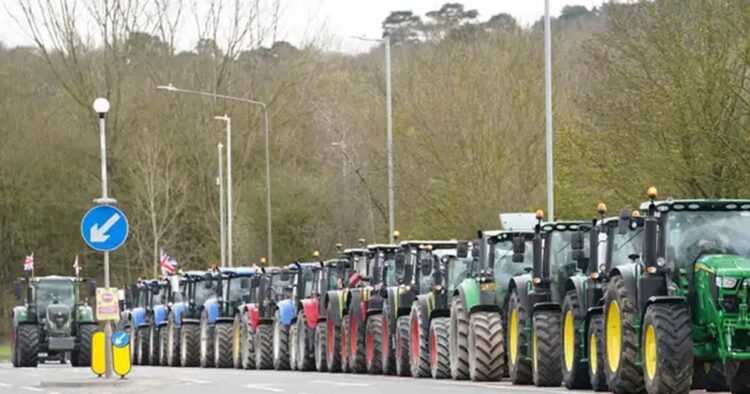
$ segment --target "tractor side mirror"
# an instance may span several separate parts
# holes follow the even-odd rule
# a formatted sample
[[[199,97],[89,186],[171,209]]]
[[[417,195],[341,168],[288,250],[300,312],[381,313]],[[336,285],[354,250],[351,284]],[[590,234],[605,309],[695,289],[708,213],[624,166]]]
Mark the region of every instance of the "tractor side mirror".
[[[468,257],[468,242],[459,242],[457,245],[457,249],[456,254],[457,252],[457,257],[462,258]]]
[[[210,289],[213,287],[212,278],[213,280],[211,273],[206,273],[204,276],[204,282],[203,284],[205,289]]]
[[[619,219],[617,224],[617,228],[618,234],[622,235],[628,233],[630,220],[632,213],[632,209],[625,209],[620,212]]]
[[[248,278],[242,278],[240,281],[240,289],[241,289],[245,290],[250,288],[250,279]]]
[[[471,250],[471,254],[473,258],[479,258],[479,248],[477,247],[473,247]]]
[[[422,274],[427,275],[431,273],[432,269],[432,260],[430,259],[423,259],[420,264],[420,270]]]
[[[18,280],[14,280],[13,285],[13,291],[14,297],[18,300],[20,300],[22,296],[21,292],[21,288],[20,283]]]
[[[512,238],[512,247],[513,251],[512,262],[515,263],[523,263],[525,260],[526,245],[526,241],[524,237],[519,236]]]
[[[584,245],[583,234],[579,231],[577,231],[571,234],[571,247],[573,251],[582,251],[584,247]]]

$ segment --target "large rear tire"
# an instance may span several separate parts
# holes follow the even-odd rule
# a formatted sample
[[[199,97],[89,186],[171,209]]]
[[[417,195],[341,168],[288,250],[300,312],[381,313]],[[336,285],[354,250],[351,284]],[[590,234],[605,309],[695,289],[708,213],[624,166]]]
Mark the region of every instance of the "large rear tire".
[[[451,377],[449,342],[449,331],[450,319],[445,317],[439,317],[433,319],[430,323],[430,335],[429,339],[430,355],[430,368],[431,376],[435,379],[446,379]]]
[[[608,391],[605,369],[604,350],[603,317],[600,313],[591,317],[589,324],[587,339],[588,337],[589,379],[592,389],[597,392]]]
[[[581,308],[576,290],[571,290],[566,293],[562,307],[562,331],[563,341],[561,363],[562,368],[563,382],[566,388],[571,389],[587,389],[591,388],[589,373],[588,362],[582,361],[583,355],[580,331],[585,323],[585,316],[582,316]]]
[[[159,327],[156,326],[154,322],[149,325],[148,332],[148,364],[152,366],[158,366],[160,362],[159,357]]]
[[[412,307],[410,318],[410,344],[409,348],[410,372],[412,377],[419,378],[431,376],[430,365],[430,359],[429,334],[430,330],[429,323],[429,317],[425,315],[419,305],[415,302]]]
[[[255,361],[254,342],[254,334],[253,330],[245,316],[242,317],[240,353],[241,351],[242,369],[256,369]]]
[[[349,332],[349,323],[350,319],[348,315],[343,317],[342,325],[340,333],[341,337],[340,339],[341,359],[341,372],[346,373],[351,372],[350,367],[349,361],[350,359],[348,342]]]
[[[309,327],[307,323],[307,319],[304,311],[300,311],[298,315],[296,324],[297,328],[298,341],[292,345],[297,347],[297,369],[300,371],[311,371],[316,369],[316,359],[315,355],[316,351],[315,347],[316,343],[316,330]]]
[[[254,336],[255,343],[254,346],[255,359],[256,369],[263,370],[273,369],[273,326],[268,324],[260,324],[256,329]]]
[[[364,322],[360,322],[357,318],[350,318],[349,322],[350,326],[348,336],[351,349],[350,350],[350,357],[349,359],[350,369],[352,373],[362,374],[367,372],[366,353],[366,326],[363,328]]]
[[[149,327],[140,327],[137,331],[137,345],[138,343],[137,355],[138,365],[149,365]]]
[[[205,368],[210,368],[214,367],[214,351],[213,347],[214,341],[214,329],[209,324],[207,314],[204,312],[201,317],[200,324],[200,367]]]
[[[465,380],[469,379],[469,347],[468,343],[469,327],[469,316],[463,305],[462,299],[455,297],[451,303],[449,346],[450,368],[452,378],[456,380]]]
[[[289,326],[284,325],[281,321],[280,312],[276,311],[273,323],[273,366],[275,370],[290,370],[289,351]]]
[[[522,303],[515,287],[509,294],[507,331],[508,339],[508,352],[509,374],[511,381],[514,385],[528,385],[533,383],[532,369],[531,360],[528,356],[527,352],[528,346],[528,340],[525,329],[528,316],[528,312]]]
[[[24,324],[17,326],[16,330],[14,347],[16,360],[19,367],[36,367],[39,362],[39,357],[40,327],[35,324]]]
[[[195,324],[187,324],[183,323],[179,329],[180,341],[179,349],[180,355],[180,365],[183,367],[195,367],[199,365],[200,351],[199,353],[200,331],[200,327]]]
[[[316,371],[321,372],[327,372],[327,322],[318,322],[316,326],[315,333],[315,367]]]
[[[383,375],[396,375],[395,340],[394,342],[395,336],[397,321],[393,321],[391,316],[395,319],[395,314],[391,315],[388,308],[389,307],[385,306],[381,315],[382,335],[381,341],[382,343],[381,355]]]
[[[295,321],[289,328],[289,362],[290,370],[294,371],[298,369],[298,347],[299,339],[298,326]]]
[[[750,361],[735,361],[733,362],[728,362],[726,366],[727,378],[729,385],[729,389],[732,394],[750,394]]]
[[[410,365],[410,316],[402,316],[397,319],[397,326],[395,342],[396,373],[399,376],[411,376]]]
[[[532,320],[532,363],[533,381],[536,386],[541,387],[559,387],[562,381],[562,369],[560,361],[560,355],[562,352],[562,339],[560,335],[561,322],[560,321],[560,312],[557,310],[543,310],[534,313]]]
[[[368,374],[383,374],[383,362],[382,358],[383,342],[384,335],[383,330],[382,317],[378,315],[374,315],[367,318],[366,331],[366,339],[365,343],[366,351],[366,366]]]
[[[233,323],[221,322],[214,325],[214,334],[213,353],[214,357],[213,362],[214,367],[219,368],[234,368],[233,357]]]
[[[692,326],[688,309],[685,304],[652,304],[647,308],[643,323],[643,330],[641,346],[644,362],[644,380],[646,389],[649,394],[689,393],[692,382],[693,367],[691,330]]]
[[[604,327],[604,339],[607,382],[610,390],[616,393],[639,393],[645,391],[643,372],[637,361],[638,350],[640,345],[635,329],[637,311],[634,303],[627,291],[624,279],[620,276],[612,276],[605,292]]]
[[[168,336],[167,326],[162,326],[159,330],[159,337],[158,354],[159,366],[167,366],[168,364],[167,356]]]
[[[470,315],[469,324],[468,352],[469,376],[472,381],[497,381],[501,380],[504,369],[504,364],[505,360],[504,353],[504,340],[502,320],[499,312],[476,312]]]
[[[243,339],[247,339],[243,335],[243,319],[241,313],[237,313],[234,318],[232,325],[232,362],[233,368],[238,369],[243,369],[243,356],[242,349]]]

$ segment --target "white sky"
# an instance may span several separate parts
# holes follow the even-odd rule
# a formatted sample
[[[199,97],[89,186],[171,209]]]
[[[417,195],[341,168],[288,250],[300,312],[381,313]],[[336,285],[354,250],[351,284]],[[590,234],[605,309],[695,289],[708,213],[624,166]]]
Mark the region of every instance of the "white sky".
[[[321,36],[326,47],[347,52],[357,52],[366,50],[371,44],[352,39],[351,36],[362,36],[379,38],[381,34],[381,23],[390,12],[396,10],[410,10],[423,17],[426,12],[438,9],[446,2],[459,2],[465,5],[465,9],[478,9],[480,20],[487,20],[490,16],[503,12],[513,15],[523,26],[530,25],[544,14],[544,0],[348,0],[281,0],[282,4],[281,38],[298,45],[314,36]],[[6,46],[27,45],[32,44],[27,36],[10,16],[9,12],[16,12],[17,0],[0,0],[0,39]],[[565,5],[583,5],[590,9],[594,6],[600,6],[605,0],[550,0],[550,11],[553,16],[557,16]],[[180,49],[190,49],[195,42],[179,42]]]

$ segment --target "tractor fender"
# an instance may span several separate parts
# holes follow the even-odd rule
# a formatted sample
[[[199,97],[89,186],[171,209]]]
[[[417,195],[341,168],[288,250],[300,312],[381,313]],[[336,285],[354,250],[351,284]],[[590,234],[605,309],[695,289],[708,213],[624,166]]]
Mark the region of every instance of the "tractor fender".
[[[680,296],[651,296],[647,301],[643,312],[645,313],[646,309],[653,304],[683,304],[687,302],[686,297]]]
[[[153,318],[153,322],[156,327],[161,326],[166,324],[167,322],[168,308],[163,305],[158,305],[154,307],[153,314],[154,314]]]
[[[519,297],[520,304],[524,306],[528,310],[532,309],[528,295],[527,287],[530,283],[532,278],[530,274],[524,274],[511,278],[508,288],[508,297],[515,289]]]
[[[532,315],[538,312],[543,311],[561,311],[561,306],[559,303],[555,302],[538,302],[533,306],[532,311]]]
[[[474,279],[464,279],[457,288],[457,294],[459,298],[463,304],[465,310],[471,313],[472,309],[479,304],[480,300],[480,290],[478,282]]]
[[[320,316],[319,309],[319,303],[317,299],[305,299],[301,301],[301,306],[304,311],[307,326],[312,329],[315,329]]]
[[[93,322],[94,320],[94,315],[92,307],[87,305],[82,305],[78,307],[76,311],[77,315],[77,321],[82,322]]]
[[[145,324],[146,322],[146,312],[144,308],[136,308],[132,310],[131,309],[131,314],[132,318],[131,322],[133,327],[139,327]]]
[[[381,313],[384,305],[384,298],[377,296],[379,297],[371,297],[367,302],[367,316],[369,316]]]
[[[215,324],[220,314],[220,305],[216,299],[211,299],[204,302],[203,308],[206,312],[206,317],[209,324]]]
[[[585,305],[586,295],[584,291],[585,283],[588,278],[580,274],[576,274],[566,280],[564,289],[566,294],[572,290],[574,290],[578,298],[579,302],[579,306],[578,310],[574,311],[575,316],[578,318],[584,317],[586,313],[584,309]]]
[[[412,305],[412,309],[417,308],[421,311],[421,316],[430,316],[431,311],[434,305],[432,297],[432,292],[427,294],[418,295]]]
[[[234,321],[234,317],[229,317],[226,316],[222,317],[218,317],[215,322],[218,323],[233,323]]]
[[[355,319],[357,324],[360,326],[364,325],[366,320],[368,309],[368,303],[370,288],[359,288],[352,290],[347,300],[349,304],[347,308],[350,319]]]
[[[248,320],[250,324],[250,326],[254,329],[258,327],[260,323],[260,316],[258,306],[257,304],[248,304],[246,308],[247,310],[248,316]]]
[[[12,322],[13,328],[21,324],[24,324],[28,322],[31,323],[29,317],[27,308],[24,306],[15,306],[12,311]]]
[[[171,309],[172,311],[172,315],[174,319],[174,322],[177,327],[180,327],[182,323],[183,317],[183,315],[187,309],[187,305],[188,304],[180,302],[182,303],[177,303],[173,305]]]
[[[199,319],[187,318],[183,318],[181,322],[182,325],[196,325],[200,324],[200,320]]]
[[[277,303],[277,308],[279,312],[279,318],[281,323],[285,326],[289,326],[293,323],[296,318],[296,309],[294,304],[291,299],[286,299]]]
[[[602,315],[604,310],[603,306],[594,306],[587,309],[585,320],[586,327],[589,327],[591,319],[595,317],[595,316]]]
[[[389,313],[393,313],[393,319],[388,319],[395,321],[398,316],[399,287],[389,287],[386,292],[387,296],[385,302],[387,305]]]
[[[629,263],[613,268],[609,274],[610,281],[614,276],[618,276],[622,277],[625,283],[626,289],[631,300],[635,303],[638,298],[637,284],[641,269],[635,263]]]
[[[398,303],[397,316],[405,316],[411,313],[411,307],[415,300],[416,300],[416,296],[414,290],[410,290],[406,291],[399,291],[398,298]]]
[[[327,300],[327,308],[326,315],[328,320],[332,320],[334,326],[339,327],[341,323],[344,305],[343,292],[333,290],[335,291],[329,291],[326,296]]]

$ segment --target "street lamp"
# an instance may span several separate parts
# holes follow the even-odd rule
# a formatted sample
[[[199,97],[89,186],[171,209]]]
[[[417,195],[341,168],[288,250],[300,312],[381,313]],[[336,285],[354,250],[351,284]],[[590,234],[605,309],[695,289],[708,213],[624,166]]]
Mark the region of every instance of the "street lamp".
[[[220,94],[177,88],[170,83],[169,85],[159,85],[155,88],[168,92],[198,95],[207,97],[223,99],[231,101],[235,101],[261,107],[263,111],[264,121],[265,157],[266,177],[265,181],[266,191],[266,205],[267,227],[267,254],[269,266],[272,263],[272,252],[273,248],[272,231],[271,198],[270,166],[269,145],[269,120],[268,107],[264,102],[238,97],[229,96]],[[231,243],[231,237],[227,240]],[[229,150],[229,146],[226,148]]]
[[[549,10],[549,0],[545,0],[544,28],[545,70],[545,94],[546,136],[546,178],[548,219],[550,222],[554,221],[554,185],[553,162],[553,147],[552,102],[552,96],[551,47],[551,34]]]
[[[219,143],[217,144],[218,156],[218,175],[216,181],[218,188],[219,186],[220,210],[220,242],[221,264],[222,268],[226,266],[226,246],[225,223],[226,223],[225,214],[224,188],[223,185],[223,162],[222,158],[223,154],[223,145]]]
[[[394,241],[395,216],[394,209],[394,191],[393,168],[393,152],[392,129],[392,97],[391,88],[392,88],[391,77],[390,35],[385,35],[384,39],[372,39],[363,37],[353,36],[352,38],[364,41],[379,42],[384,44],[385,50],[386,94],[387,137],[387,166],[388,188],[389,224],[389,241],[392,245]]]
[[[229,267],[233,267],[233,211],[232,188],[232,164],[231,159],[232,155],[231,144],[231,118],[226,115],[222,116],[215,116],[214,119],[224,121],[226,125],[226,134],[227,166],[227,224],[227,234],[226,247],[228,252],[227,259],[227,263]]]

